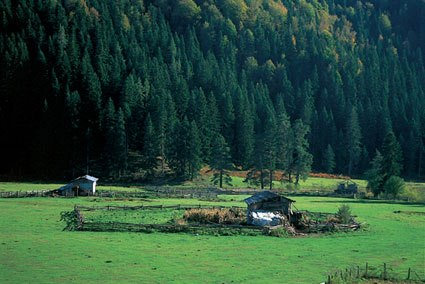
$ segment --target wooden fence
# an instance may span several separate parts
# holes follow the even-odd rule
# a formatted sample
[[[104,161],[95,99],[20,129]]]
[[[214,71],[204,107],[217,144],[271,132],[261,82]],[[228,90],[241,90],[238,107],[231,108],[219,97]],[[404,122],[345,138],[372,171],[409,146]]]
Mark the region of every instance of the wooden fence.
[[[148,210],[169,209],[185,210],[196,209],[221,209],[228,208],[243,209],[247,209],[244,207],[240,207],[234,206],[230,207],[226,206],[218,206],[204,205],[198,204],[200,205],[151,205],[147,206],[143,205],[139,206],[87,206],[75,206],[75,210],[81,211],[85,211],[108,210]]]
[[[153,197],[172,198],[187,198],[208,199],[212,199],[217,198],[218,193],[215,191],[200,190],[196,191],[192,190],[189,191],[185,190],[179,190],[176,189],[168,191],[152,191],[154,190],[145,191],[96,191],[95,194],[89,196],[94,196],[104,198],[149,198]],[[71,198],[77,196],[71,195],[66,196],[55,194],[49,190],[43,191],[24,191],[4,192],[0,192],[0,198],[16,198],[39,197],[66,197]]]
[[[104,198],[147,198],[151,197],[174,198],[186,198],[209,199],[214,199],[218,197],[218,195],[252,195],[261,191],[257,189],[240,189],[224,190],[213,187],[203,188],[193,188],[165,187],[156,187],[151,186],[140,188],[142,190],[136,191],[96,191],[94,195],[89,195]],[[41,191],[24,191],[4,192],[0,192],[0,198],[14,198],[37,197],[74,197],[73,195],[63,196],[56,194],[49,190],[45,190]],[[318,196],[337,197],[354,198],[357,196],[349,195],[336,195],[333,193],[311,192],[299,192],[295,191],[287,192],[288,191],[283,192],[277,191],[278,193],[290,196]]]
[[[353,283],[357,283],[358,280],[363,279],[376,279],[394,281],[403,281],[403,283],[421,283],[425,282],[425,275],[418,274],[418,273],[410,268],[403,272],[396,272],[385,264],[384,262],[382,266],[372,266],[367,263],[363,267],[357,266],[350,267],[343,270],[336,271],[328,275],[327,279],[326,284]]]
[[[5,192],[0,192],[0,198],[17,198],[36,197],[47,197],[52,196],[51,191],[49,190],[43,190],[41,191],[25,191]]]
[[[109,206],[97,207],[77,206],[74,207],[75,225],[73,229],[81,231],[108,231],[131,232],[150,232],[154,231],[165,232],[177,232],[200,233],[218,233],[224,235],[233,234],[235,231],[239,234],[243,233],[252,234],[262,234],[264,228],[255,226],[232,224],[158,224],[142,224],[119,222],[90,222],[86,221],[82,212],[86,211],[103,210],[160,210],[173,209],[182,210],[197,209],[201,208],[206,209],[216,209],[231,208],[246,209],[242,207],[235,207],[213,206],[204,205],[190,206],[186,205],[154,206]]]
[[[94,196],[102,197],[119,198],[146,198],[153,197],[176,198],[204,198],[206,199],[217,198],[218,193],[214,191],[202,191],[204,190],[192,191],[183,190],[173,189],[175,190],[163,191],[156,191],[152,190],[144,191],[131,191],[127,192],[119,191],[97,191]]]

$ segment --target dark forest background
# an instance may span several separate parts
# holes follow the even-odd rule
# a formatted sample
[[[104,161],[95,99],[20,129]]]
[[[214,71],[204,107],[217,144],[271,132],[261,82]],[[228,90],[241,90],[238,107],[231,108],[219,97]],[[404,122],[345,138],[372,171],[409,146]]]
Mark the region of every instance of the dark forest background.
[[[370,162],[381,149],[386,135],[393,133],[402,151],[403,176],[417,180],[425,177],[425,2],[421,0],[184,0],[1,0],[0,9],[0,175],[4,177],[56,179],[75,176],[86,172],[112,178],[194,177],[202,164],[209,164],[221,168],[284,170],[288,174],[302,174],[310,170],[360,176],[370,167]]]

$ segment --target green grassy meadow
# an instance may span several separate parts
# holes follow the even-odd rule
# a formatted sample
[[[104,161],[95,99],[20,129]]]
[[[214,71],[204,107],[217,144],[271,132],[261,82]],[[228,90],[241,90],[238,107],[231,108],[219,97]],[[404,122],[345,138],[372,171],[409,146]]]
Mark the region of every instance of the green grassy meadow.
[[[140,283],[319,283],[326,280],[327,273],[353,265],[380,265],[385,261],[395,273],[405,273],[409,267],[425,278],[425,215],[394,213],[394,211],[406,211],[425,212],[424,205],[345,199],[309,197],[296,197],[296,207],[301,210],[335,212],[342,203],[348,203],[360,222],[367,222],[367,227],[360,232],[296,238],[280,238],[261,236],[224,236],[154,233],[150,234],[138,233],[75,232],[63,231],[65,223],[59,221],[61,211],[71,210],[75,204],[90,206],[121,205],[140,205],[203,204],[218,205],[218,202],[208,202],[190,199],[159,199],[124,201],[95,198],[42,198],[0,199],[0,273],[3,283],[55,283],[59,282],[88,283],[109,283],[123,282]],[[219,204],[243,206],[242,200],[247,196],[222,196]]]
[[[309,191],[313,190],[318,191],[326,192],[333,191],[337,188],[338,184],[345,181],[344,179],[330,178],[326,178],[310,177],[304,181],[300,180],[299,185],[299,189]],[[238,188],[255,187],[243,181],[245,178],[234,176],[232,178],[232,182],[231,188]],[[289,183],[284,183],[277,181],[273,181],[273,187],[277,189],[286,189]],[[356,179],[351,180],[356,182],[361,190],[365,190],[367,185],[367,181]]]

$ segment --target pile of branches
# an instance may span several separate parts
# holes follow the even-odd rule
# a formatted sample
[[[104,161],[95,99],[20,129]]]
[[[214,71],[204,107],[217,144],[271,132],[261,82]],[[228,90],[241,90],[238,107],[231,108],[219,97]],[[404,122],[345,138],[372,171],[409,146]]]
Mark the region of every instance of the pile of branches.
[[[305,233],[321,233],[338,232],[342,232],[355,231],[361,228],[361,224],[355,221],[354,217],[351,216],[348,220],[342,220],[338,214],[324,213],[320,213],[305,211],[298,213],[302,215],[294,224],[294,225],[298,232]]]
[[[217,209],[189,209],[184,213],[183,220],[188,223],[211,224],[246,224],[246,220],[245,211],[240,208],[221,208]]]

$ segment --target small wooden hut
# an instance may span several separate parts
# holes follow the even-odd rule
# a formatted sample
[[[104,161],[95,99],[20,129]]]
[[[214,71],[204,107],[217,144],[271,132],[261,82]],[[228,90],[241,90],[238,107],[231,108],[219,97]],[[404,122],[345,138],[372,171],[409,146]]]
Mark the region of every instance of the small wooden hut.
[[[68,196],[83,196],[94,195],[94,194],[96,190],[96,184],[98,180],[99,179],[89,175],[86,175],[79,177],[72,181],[66,185],[58,189],[58,193],[61,195]]]
[[[248,206],[247,211],[247,222],[251,224],[252,218],[252,213],[260,211],[273,212],[277,212],[285,216],[290,221],[293,214],[292,207],[292,203],[296,202],[293,200],[270,191],[264,191],[255,194],[252,196],[244,200]]]
[[[350,180],[346,180],[346,181],[340,183],[335,191],[336,194],[354,194],[358,193],[358,187],[356,183]]]

